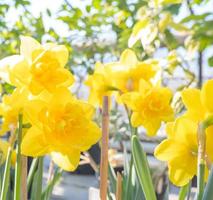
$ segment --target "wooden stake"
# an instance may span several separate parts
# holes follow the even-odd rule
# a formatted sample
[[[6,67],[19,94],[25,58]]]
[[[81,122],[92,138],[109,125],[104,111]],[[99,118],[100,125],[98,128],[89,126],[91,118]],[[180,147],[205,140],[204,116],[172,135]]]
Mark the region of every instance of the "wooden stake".
[[[122,177],[120,173],[118,171],[117,175],[117,179],[116,192],[116,200],[121,200],[122,198]]]
[[[28,196],[27,189],[27,164],[28,166],[27,161],[27,157],[22,155],[21,158],[21,169],[22,167],[21,172],[22,172],[21,175],[21,197],[22,195],[21,199],[24,200],[28,200],[27,194]]]
[[[101,153],[101,157],[100,176],[100,199],[102,200],[106,200],[107,198],[108,172],[108,149],[109,131],[109,98],[106,96],[103,97],[102,117],[102,138]]]

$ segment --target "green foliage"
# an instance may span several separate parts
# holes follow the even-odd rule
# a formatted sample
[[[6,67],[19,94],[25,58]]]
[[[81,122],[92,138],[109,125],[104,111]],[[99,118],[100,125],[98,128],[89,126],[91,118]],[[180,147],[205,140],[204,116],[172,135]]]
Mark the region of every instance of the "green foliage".
[[[152,181],[148,163],[147,159],[146,154],[141,146],[141,145],[137,136],[133,136],[132,139],[132,152],[134,160],[134,164],[142,189],[147,200],[155,200],[156,198],[155,192]]]

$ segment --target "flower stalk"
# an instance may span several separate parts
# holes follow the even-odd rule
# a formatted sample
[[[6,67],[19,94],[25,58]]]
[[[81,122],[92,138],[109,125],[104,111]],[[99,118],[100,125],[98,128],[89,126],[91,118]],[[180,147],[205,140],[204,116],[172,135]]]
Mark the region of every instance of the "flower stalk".
[[[106,200],[107,198],[108,172],[108,149],[109,131],[109,100],[107,96],[104,96],[103,98],[103,102],[102,119],[102,136],[101,157],[100,176],[100,199],[102,200]]]
[[[198,168],[197,189],[198,189],[197,196],[197,200],[201,200],[203,195],[205,185],[204,181],[205,171],[205,159],[206,145],[206,141],[205,128],[204,123],[200,123],[198,127]]]
[[[21,149],[22,133],[23,116],[21,113],[18,116],[18,128],[17,141],[17,145],[16,149],[17,157],[15,168],[15,181],[14,196],[14,200],[20,200],[21,198],[21,170],[22,166],[21,157]]]

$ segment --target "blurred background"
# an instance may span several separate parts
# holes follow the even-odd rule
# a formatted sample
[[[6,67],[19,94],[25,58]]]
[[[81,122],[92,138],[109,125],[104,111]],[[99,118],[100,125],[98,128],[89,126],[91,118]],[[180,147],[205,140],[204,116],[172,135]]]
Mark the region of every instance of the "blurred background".
[[[207,0],[130,0],[11,0],[0,0],[0,40],[1,44],[0,53],[0,58],[19,52],[19,39],[20,35],[26,35],[31,36],[43,43],[50,42],[54,42],[65,44],[69,50],[70,55],[69,60],[66,66],[76,77],[76,83],[72,89],[79,99],[87,99],[89,91],[83,83],[86,78],[86,74],[92,74],[96,62],[100,61],[104,63],[118,60],[122,51],[130,47],[136,52],[139,60],[149,59],[153,61],[157,61],[162,68],[161,74],[162,78],[162,84],[171,87],[176,94],[173,101],[173,106],[178,113],[184,109],[182,105],[178,91],[186,87],[195,86],[200,87],[205,80],[213,77],[213,12],[213,0]],[[82,156],[82,164],[75,173],[80,175],[65,175],[61,183],[55,189],[53,199],[65,199],[83,200],[88,198],[88,186],[98,187],[98,181],[97,175],[99,162],[99,146],[98,144]],[[128,121],[122,109],[119,105],[114,105],[111,111],[110,138],[110,161],[113,167],[117,170],[122,170],[123,166],[123,153],[124,149],[128,152],[130,149]],[[159,200],[161,194],[165,193],[165,186],[169,182],[165,179],[166,167],[153,158],[153,152],[156,145],[164,138],[165,134],[160,130],[158,136],[151,138],[147,138],[142,129],[139,129],[141,140],[148,155],[151,167],[159,170],[152,170],[155,172],[153,176],[159,193]],[[4,92],[9,92],[11,88],[8,84],[3,84]],[[144,19],[147,23],[145,27],[140,27],[139,22]],[[134,43],[131,42],[132,35],[136,35]],[[176,188],[173,187],[172,192],[176,194]],[[175,200],[175,196],[170,198]],[[95,119],[100,122],[100,119]],[[89,174],[89,176],[82,175]]]

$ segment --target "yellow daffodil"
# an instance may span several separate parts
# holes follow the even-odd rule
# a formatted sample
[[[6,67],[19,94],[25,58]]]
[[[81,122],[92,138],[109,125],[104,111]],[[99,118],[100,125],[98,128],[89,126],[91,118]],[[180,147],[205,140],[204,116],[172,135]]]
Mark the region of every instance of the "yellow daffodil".
[[[113,93],[112,83],[112,79],[106,74],[108,74],[106,70],[107,68],[102,64],[98,62],[95,66],[95,70],[93,75],[89,75],[86,80],[85,83],[89,88],[90,89],[89,93],[89,100],[88,100],[92,105],[102,107],[102,104],[103,96],[108,96],[110,97]]]
[[[119,103],[120,101],[119,94],[121,94],[132,91],[137,91],[139,88],[139,83],[141,79],[150,82],[152,78],[154,78],[157,73],[158,69],[156,63],[146,62],[139,62],[135,54],[132,50],[128,49],[123,52],[119,61],[110,63],[104,64],[97,63],[95,69],[94,74],[89,76],[85,82],[88,87],[89,85],[90,91],[89,102],[95,105],[102,105],[102,100],[103,96],[110,96],[113,94],[118,94],[117,99]]]
[[[169,177],[172,183],[178,186],[183,186],[189,182],[197,173],[197,157],[198,151],[197,134],[198,124],[194,121],[186,117],[180,117],[174,122],[167,124],[166,132],[167,131],[168,138],[161,142],[156,148],[154,153],[156,157],[160,160],[168,162],[169,173]],[[207,143],[206,146],[206,157],[212,161],[213,155],[213,128],[207,129],[206,134]],[[206,168],[206,178],[208,173],[208,171]]]
[[[81,152],[85,151],[98,141],[100,137],[100,130],[96,124],[92,120],[94,110],[92,106],[83,101],[77,100],[73,97],[68,89],[64,88],[58,88],[52,95],[52,97],[46,102],[39,100],[32,100],[25,108],[26,117],[28,118],[32,125],[32,127],[28,130],[23,139],[21,148],[22,150],[22,154],[33,157],[42,156],[49,153],[52,157],[53,161],[65,170],[71,171],[75,169],[79,162]]]
[[[185,116],[186,116],[196,121],[200,122],[204,120],[210,115],[213,115],[213,90],[213,79],[207,81],[204,84],[201,90],[192,88],[186,89],[182,92],[182,98],[183,102],[187,109]]]
[[[155,76],[158,70],[158,69],[157,65],[153,63],[143,62],[139,62],[135,54],[132,50],[128,49],[121,54],[120,62],[110,63],[107,66],[109,72],[109,76],[113,81],[113,87],[118,89],[122,93],[133,91],[137,91],[139,88],[139,83],[141,79],[142,79],[148,82]]]
[[[8,149],[10,145],[9,143],[1,139],[0,140],[0,165],[2,165],[5,161],[7,156],[8,150]],[[13,166],[15,165],[16,158],[16,154],[14,150],[12,153],[11,161]]]
[[[0,73],[0,77],[11,84],[17,87],[21,87],[26,86],[30,90],[32,94],[36,95],[41,93],[42,91],[47,90],[48,92],[52,92],[58,87],[65,86],[65,87],[69,86],[73,83],[74,79],[72,75],[68,70],[64,68],[68,58],[68,51],[66,47],[62,45],[50,44],[41,45],[37,41],[30,37],[25,37],[21,37],[20,55],[16,55],[7,57],[0,61],[0,66],[1,68]]]
[[[140,81],[139,91],[137,92],[131,92],[124,94],[121,98],[124,104],[125,103],[133,112],[131,118],[131,122],[134,127],[137,127],[141,125],[147,130],[147,134],[151,136],[155,135],[157,131],[160,127],[162,121],[166,122],[169,121],[173,120],[173,111],[171,107],[170,108],[170,103],[172,96],[172,92],[167,88],[162,87],[158,86],[153,86],[149,83],[143,80]]]
[[[19,113],[23,111],[23,107],[27,104],[29,92],[23,88],[21,89],[17,88],[9,95],[4,95],[2,99],[2,103],[0,103],[0,115],[2,118],[2,122],[0,130],[0,135],[2,135],[9,131],[13,131],[16,129],[17,125],[18,117]]]

